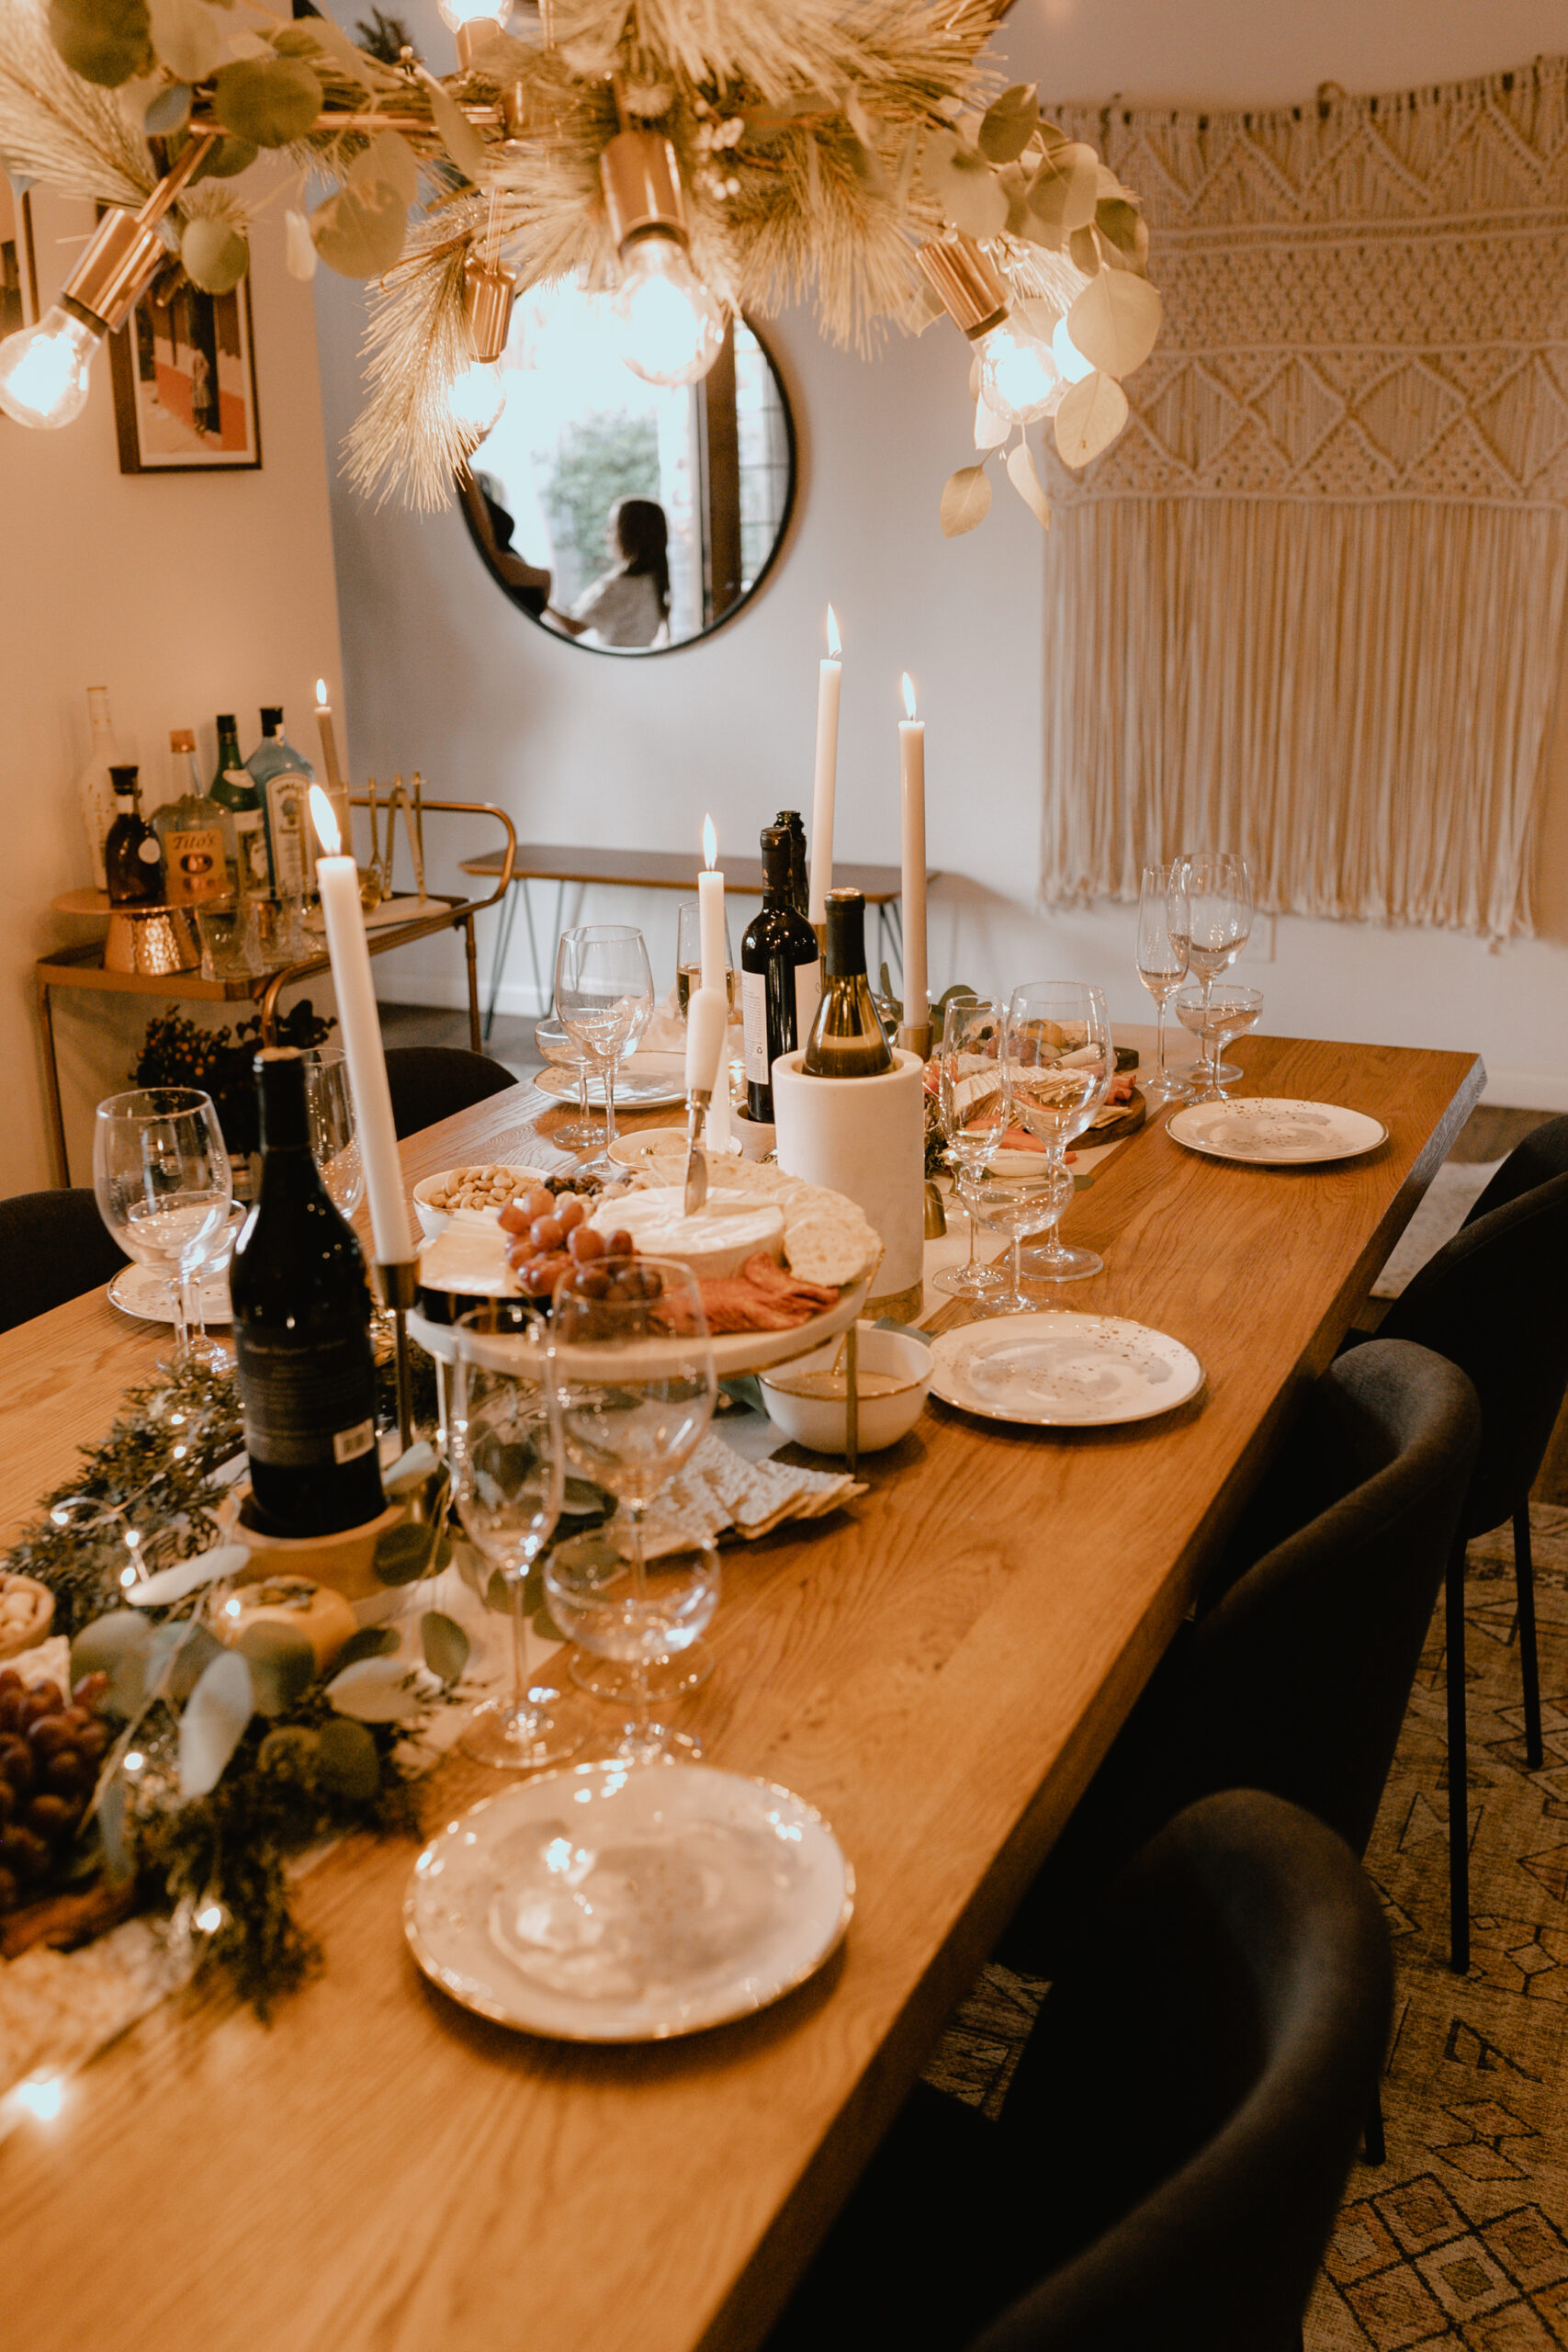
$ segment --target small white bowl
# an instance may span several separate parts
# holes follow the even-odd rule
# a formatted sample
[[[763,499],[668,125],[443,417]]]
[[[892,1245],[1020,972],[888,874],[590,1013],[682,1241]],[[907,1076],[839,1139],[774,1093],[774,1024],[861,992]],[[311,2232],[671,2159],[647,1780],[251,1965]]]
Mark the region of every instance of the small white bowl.
[[[858,1451],[876,1452],[895,1444],[912,1430],[923,1410],[931,1378],[931,1351],[926,1343],[905,1333],[859,1325],[858,1359],[861,1370],[893,1375],[902,1383],[896,1391],[859,1397]],[[810,1451],[840,1455],[846,1453],[847,1403],[839,1397],[802,1394],[789,1385],[804,1373],[830,1370],[839,1361],[844,1340],[838,1337],[819,1349],[758,1376],[768,1417],[795,1442]]]
[[[434,1239],[448,1223],[448,1212],[431,1205],[430,1193],[449,1183],[457,1171],[450,1170],[438,1172],[419,1182],[413,1188],[413,1202],[424,1239]],[[519,1193],[547,1182],[547,1171],[531,1167],[504,1163]]]
[[[685,1127],[666,1125],[621,1135],[609,1148],[609,1158],[630,1171],[646,1172],[655,1162],[679,1160],[683,1168],[688,1147],[688,1136]],[[733,1134],[726,1148],[733,1156],[741,1148]],[[715,1148],[709,1139],[703,1148],[711,1154]]]

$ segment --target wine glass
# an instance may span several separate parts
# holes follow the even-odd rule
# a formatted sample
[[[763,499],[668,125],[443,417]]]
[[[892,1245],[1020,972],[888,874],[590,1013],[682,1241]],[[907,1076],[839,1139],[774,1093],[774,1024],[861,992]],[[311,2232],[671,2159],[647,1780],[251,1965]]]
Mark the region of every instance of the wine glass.
[[[555,1005],[567,1035],[605,1076],[604,1149],[586,1166],[586,1171],[614,1178],[623,1173],[608,1153],[616,1137],[614,1089],[615,1063],[634,1049],[652,1013],[654,996],[650,966],[641,931],[627,925],[588,925],[566,931],[559,939],[555,978]]]
[[[1167,1006],[1188,973],[1190,929],[1188,899],[1179,866],[1148,865],[1141,871],[1136,957],[1139,980],[1155,1001],[1157,1010],[1157,1076],[1144,1086],[1145,1099],[1151,1107],[1190,1099],[1191,1087],[1168,1070],[1166,1039]]]
[[[1010,1097],[1000,1048],[1007,1011],[1004,1002],[965,996],[947,1001],[938,1055],[938,1119],[954,1172],[955,1189],[968,1215],[969,1253],[964,1266],[943,1268],[932,1277],[934,1286],[956,1296],[976,1299],[1001,1287],[1002,1277],[995,1268],[979,1264],[976,1257],[976,1196],[986,1165],[1001,1142],[1011,1115]]]
[[[694,1641],[711,1616],[717,1593],[716,1563],[705,1607],[699,1589],[707,1571],[690,1569],[686,1585],[647,1561],[642,1524],[649,1505],[699,1444],[713,1414],[717,1385],[699,1283],[687,1267],[676,1261],[640,1257],[630,1261],[600,1260],[562,1275],[554,1294],[552,1327],[556,1378],[567,1452],[573,1467],[615,1496],[619,1508],[607,1533],[625,1577],[600,1568],[577,1578],[563,1600],[558,1593],[554,1561],[547,1566],[546,1588],[552,1603],[590,1629],[619,1626],[603,1654],[620,1658],[629,1668],[635,1717],[624,1726],[616,1755],[641,1762],[670,1755],[676,1744],[694,1753],[695,1745],[649,1721],[648,1666]],[[660,1619],[673,1625],[677,1638],[658,1647]],[[593,1649],[591,1630],[581,1637]]]
[[[1015,1116],[1043,1145],[1052,1180],[1047,1193],[1044,1238],[1019,1261],[1033,1279],[1071,1280],[1100,1272],[1103,1261],[1096,1253],[1063,1245],[1055,1227],[1071,1193],[1071,1178],[1064,1164],[1067,1143],[1089,1127],[1110,1089],[1115,1071],[1114,1050],[1104,997],[1100,989],[1075,982],[1040,982],[1015,989],[1010,1002],[1003,1046]]]
[[[1253,916],[1253,888],[1247,863],[1238,854],[1229,852],[1183,853],[1172,869],[1173,879],[1185,888],[1190,913],[1189,962],[1190,971],[1200,977],[1207,993],[1218,973],[1235,961],[1249,937]],[[1235,1081],[1242,1074],[1238,1068],[1228,1066],[1215,1070],[1214,1078]]]
[[[679,1665],[710,1623],[721,1592],[717,1550],[706,1535],[694,1535],[649,1559],[635,1557],[615,1523],[553,1548],[545,1566],[545,1590],[554,1621],[584,1652],[622,1664],[633,1713],[612,1752],[615,1762],[646,1763],[671,1760],[673,1748],[689,1761],[702,1755],[698,1739],[650,1723],[651,1675],[660,1665]]]
[[[1022,1290],[1022,1237],[1041,1230],[1043,1210],[1047,1227],[1054,1229],[1075,1189],[1070,1170],[1047,1163],[1041,1173],[1012,1179],[986,1178],[980,1192],[978,1211],[982,1224],[1010,1237],[1007,1280],[998,1291],[987,1293],[970,1302],[976,1315],[982,1317],[1033,1312],[1039,1304]],[[1088,1253],[1069,1252],[1075,1258]]]
[[[1206,1084],[1195,1099],[1199,1102],[1227,1100],[1224,1082],[1229,1071],[1237,1079],[1245,1075],[1237,1067],[1223,1063],[1219,1058],[1222,1048],[1255,1026],[1260,1017],[1263,999],[1261,991],[1226,981],[1220,989],[1206,990],[1192,983],[1183,987],[1177,995],[1178,1015],[1183,1025],[1200,1038],[1203,1054],[1202,1068]]]
[[[564,1150],[584,1153],[602,1141],[601,1132],[591,1115],[588,1094],[589,1075],[593,1057],[572,1040],[558,1017],[550,1016],[536,1023],[535,1046],[541,1057],[554,1066],[573,1071],[577,1088],[576,1118],[551,1132],[551,1140]]]
[[[461,1317],[456,1326],[448,1442],[454,1498],[465,1531],[489,1566],[500,1571],[512,1593],[513,1640],[513,1686],[511,1697],[488,1700],[476,1708],[458,1743],[467,1754],[488,1765],[527,1771],[560,1761],[582,1745],[582,1730],[551,1711],[561,1694],[556,1687],[534,1681],[528,1668],[527,1578],[557,1526],[564,1493],[565,1464],[560,1419],[546,1333],[536,1312],[519,1301],[499,1300]]]
[[[678,912],[677,964],[677,1001],[681,1019],[686,1020],[691,991],[702,985],[701,909],[697,902],[682,903]],[[735,978],[727,910],[725,944],[725,988],[730,1017],[734,1014]]]
[[[114,1239],[128,1255],[173,1282],[175,1351],[159,1368],[177,1372],[190,1364],[191,1285],[228,1220],[231,1198],[231,1168],[215,1108],[208,1094],[189,1088],[149,1088],[115,1094],[98,1104],[95,1117],[94,1185],[100,1214]]]
[[[231,1204],[226,1221],[214,1237],[209,1254],[204,1258],[191,1290],[190,1307],[195,1328],[189,1336],[188,1360],[218,1374],[229,1374],[235,1368],[236,1355],[231,1348],[211,1337],[207,1331],[205,1295],[208,1284],[227,1274],[232,1261],[234,1248],[248,1212],[242,1204]]]
[[[311,1154],[332,1200],[344,1217],[350,1219],[365,1195],[365,1181],[345,1057],[341,1046],[322,1046],[309,1050],[302,1056]]]

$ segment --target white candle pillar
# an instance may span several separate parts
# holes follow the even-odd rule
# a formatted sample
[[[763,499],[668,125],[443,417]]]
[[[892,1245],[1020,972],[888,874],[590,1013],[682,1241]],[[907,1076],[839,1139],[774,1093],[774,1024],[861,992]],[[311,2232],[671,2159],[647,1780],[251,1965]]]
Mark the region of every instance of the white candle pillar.
[[[923,1028],[930,1022],[927,944],[924,724],[916,718],[913,684],[906,672],[901,681],[908,718],[899,724],[902,865],[901,890],[902,907],[904,1028]]]
[[[311,812],[319,836],[328,854],[318,856],[316,872],[367,1188],[376,1257],[381,1264],[406,1262],[415,1256],[400,1159],[362,910],[357,870],[353,857],[338,854],[339,836],[330,801],[321,786],[314,786],[310,795]]]
[[[827,616],[829,656],[819,662],[819,674],[812,829],[808,845],[810,860],[809,920],[819,928],[826,923],[826,896],[832,888],[837,748],[841,676],[840,642],[835,614],[829,603]]]
[[[698,876],[699,921],[702,989],[716,990],[726,1006],[726,1036],[707,1122],[707,1135],[717,1151],[728,1151],[730,1136],[729,1067],[728,1027],[731,1009],[723,870],[716,869],[716,834],[710,816],[705,818],[704,833],[705,869]]]

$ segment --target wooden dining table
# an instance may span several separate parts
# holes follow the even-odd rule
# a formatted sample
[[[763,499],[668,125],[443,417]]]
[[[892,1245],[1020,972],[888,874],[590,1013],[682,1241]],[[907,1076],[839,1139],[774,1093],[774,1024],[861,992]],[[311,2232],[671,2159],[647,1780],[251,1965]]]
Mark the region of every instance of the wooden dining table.
[[[1484,1082],[1473,1055],[1256,1037],[1239,1046],[1247,1091],[1338,1102],[1381,1118],[1389,1139],[1361,1159],[1286,1170],[1224,1163],[1183,1150],[1155,1119],[1102,1168],[1067,1212],[1068,1237],[1103,1253],[1105,1271],[1052,1303],[1134,1317],[1188,1343],[1205,1367],[1201,1394],[1160,1420],[1072,1432],[978,1421],[933,1401],[909,1438],[862,1464],[871,1489],[840,1515],[726,1551],[712,1679],[685,1706],[714,1765],[786,1784],[829,1819],[856,1873],[855,1912],[843,1945],[817,1977],[764,2013],[689,2039],[626,2049],[536,2040],[470,2016],[421,1978],[400,1928],[411,1842],[347,1838],[299,1883],[299,1912],[325,1949],[322,1972],[265,2027],[218,1987],[164,2003],[71,2082],[57,2117],[21,2124],[0,2151],[0,2247],[9,2340],[41,2352],[695,2352],[757,2346],[1123,1720],[1307,1385],[1326,1367]],[[123,1386],[149,1371],[159,1339],[90,1294],[0,1338],[0,1526],[13,1530],[108,1424]],[[525,1084],[405,1144],[409,1179],[468,1160],[550,1159],[559,1108]],[[425,1786],[432,1829],[496,1788],[496,1776],[454,1758]]]

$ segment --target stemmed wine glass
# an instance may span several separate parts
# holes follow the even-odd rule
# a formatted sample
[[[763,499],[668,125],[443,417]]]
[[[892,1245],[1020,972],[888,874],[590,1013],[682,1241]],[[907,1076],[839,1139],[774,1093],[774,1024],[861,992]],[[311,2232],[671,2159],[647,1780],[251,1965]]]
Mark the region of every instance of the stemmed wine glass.
[[[1228,1075],[1239,1078],[1245,1074],[1235,1066],[1223,1063],[1219,1057],[1222,1048],[1256,1025],[1261,1014],[1262,991],[1226,982],[1220,989],[1206,992],[1195,985],[1183,986],[1177,997],[1178,1013],[1182,1024],[1201,1039],[1205,1088],[1194,1098],[1199,1102],[1227,1100],[1224,1081]]]
[[[489,1765],[526,1771],[558,1762],[582,1745],[582,1729],[551,1711],[561,1694],[556,1687],[533,1681],[528,1666],[527,1577],[556,1528],[564,1495],[565,1464],[560,1418],[547,1337],[536,1312],[520,1301],[497,1301],[460,1317],[457,1325],[448,1443],[454,1498],[465,1531],[487,1563],[503,1576],[513,1600],[513,1687],[511,1697],[487,1700],[475,1709],[459,1744],[467,1754]]]
[[[302,1056],[311,1154],[332,1200],[344,1217],[350,1219],[365,1195],[365,1179],[344,1053],[340,1046],[322,1046],[309,1050]]]
[[[614,1088],[616,1061],[634,1049],[652,1013],[654,997],[651,969],[641,931],[627,925],[588,925],[568,930],[559,938],[555,979],[555,1000],[558,1014],[569,1036],[604,1071],[605,1092],[604,1149],[585,1166],[587,1172],[615,1178],[623,1172],[608,1154],[616,1137]]]
[[[1179,863],[1174,866],[1152,865],[1141,870],[1136,959],[1139,980],[1156,1001],[1157,1012],[1157,1076],[1143,1087],[1146,1102],[1152,1107],[1190,1099],[1190,1086],[1168,1069],[1166,1038],[1167,1006],[1186,976],[1189,967],[1190,928],[1189,902]]]
[[[551,1131],[550,1140],[564,1151],[587,1152],[603,1140],[590,1112],[588,1087],[592,1057],[570,1037],[558,1017],[551,1015],[536,1023],[534,1046],[542,1058],[555,1067],[571,1069],[577,1087],[576,1119]]]
[[[1018,1261],[1032,1279],[1073,1280],[1100,1272],[1103,1261],[1096,1253],[1063,1245],[1056,1228],[1073,1185],[1064,1159],[1068,1142],[1089,1127],[1104,1101],[1114,1076],[1115,1057],[1105,999],[1100,989],[1078,982],[1041,982],[1015,989],[1010,1002],[1003,1047],[1016,1118],[1043,1144],[1050,1177],[1043,1239]]]
[[[604,1259],[560,1277],[552,1306],[552,1331],[557,1385],[568,1455],[574,1468],[617,1497],[617,1515],[597,1540],[558,1547],[545,1565],[545,1588],[555,1621],[586,1648],[626,1664],[635,1710],[614,1752],[617,1761],[647,1762],[668,1758],[677,1746],[694,1755],[697,1743],[649,1720],[649,1666],[694,1644],[712,1617],[719,1589],[716,1555],[702,1542],[649,1561],[641,1524],[650,1503],[694,1451],[712,1418],[716,1390],[714,1359],[698,1283],[687,1267],[672,1261],[639,1257],[614,1274]]]
[[[228,1222],[231,1197],[231,1167],[214,1105],[207,1094],[193,1088],[150,1088],[123,1092],[100,1102],[95,1117],[94,1184],[99,1211],[109,1232],[127,1255],[172,1279],[175,1349],[159,1368],[178,1373],[191,1363],[192,1284]]]
[[[1041,1230],[1043,1211],[1053,1229],[1074,1192],[1074,1179],[1066,1166],[1047,1167],[1039,1174],[1006,1180],[987,1179],[978,1211],[983,1224],[1011,1238],[1007,1276],[1000,1290],[986,1293],[970,1302],[976,1317],[991,1317],[1035,1311],[1038,1303],[1022,1290],[1021,1238]]]
[[[1246,860],[1235,852],[1184,853],[1173,865],[1172,879],[1185,888],[1190,917],[1189,967],[1202,982],[1206,1004],[1218,974],[1235,960],[1249,937],[1254,910],[1253,888]],[[1213,1080],[1235,1080],[1243,1075],[1238,1067],[1216,1065]]]
[[[690,993],[702,984],[701,908],[695,901],[682,903],[678,911],[677,960],[677,1006],[682,1022],[687,1016]],[[726,917],[725,955],[726,970],[724,986],[730,1018],[734,1018],[736,985],[727,912]]]
[[[968,1214],[969,1252],[964,1266],[943,1268],[931,1278],[936,1288],[963,1298],[979,1298],[1001,1288],[1002,1277],[996,1269],[980,1264],[976,1258],[976,1199],[986,1165],[999,1146],[1011,1116],[1010,1096],[1000,1048],[1007,1011],[1003,1002],[967,996],[948,1001],[938,1055],[938,1119],[954,1172],[955,1189]]]

